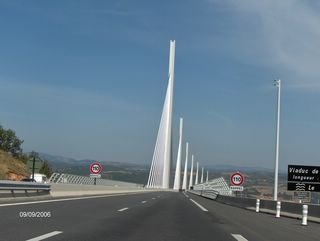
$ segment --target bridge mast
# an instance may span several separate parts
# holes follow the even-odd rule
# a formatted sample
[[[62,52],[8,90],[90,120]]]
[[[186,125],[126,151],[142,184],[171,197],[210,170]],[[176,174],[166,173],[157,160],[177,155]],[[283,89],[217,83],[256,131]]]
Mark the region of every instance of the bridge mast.
[[[174,70],[175,48],[175,40],[171,40],[170,43],[169,73],[169,78],[165,101],[161,118],[157,139],[153,157],[148,180],[147,187],[152,188],[160,188],[167,189],[169,188],[170,172],[171,163],[172,155],[172,113],[173,99],[174,77]]]

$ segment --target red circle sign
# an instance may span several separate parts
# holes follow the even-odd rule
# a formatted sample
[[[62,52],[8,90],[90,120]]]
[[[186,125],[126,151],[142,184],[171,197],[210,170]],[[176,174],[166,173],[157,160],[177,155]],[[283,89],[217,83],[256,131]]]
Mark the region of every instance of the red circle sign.
[[[230,181],[233,186],[241,186],[243,184],[244,180],[244,178],[242,174],[238,172],[233,174],[232,174],[230,178]]]
[[[102,165],[100,163],[96,162],[94,164],[93,162],[90,166],[90,172],[93,174],[97,174],[101,173],[102,169]]]

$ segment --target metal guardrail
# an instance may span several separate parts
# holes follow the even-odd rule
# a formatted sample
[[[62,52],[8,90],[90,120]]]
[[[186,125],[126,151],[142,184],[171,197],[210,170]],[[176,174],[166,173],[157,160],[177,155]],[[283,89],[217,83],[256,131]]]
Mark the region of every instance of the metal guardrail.
[[[46,184],[28,182],[10,181],[0,181],[0,190],[50,190],[50,185]]]
[[[75,184],[90,185],[94,185],[94,178],[86,177],[88,176],[82,176],[69,174],[61,173],[53,173],[51,177],[49,178],[48,182],[51,183]],[[141,184],[132,183],[119,181],[104,179],[96,179],[96,185],[110,186],[119,187],[143,187],[143,185]]]
[[[1,182],[0,180],[0,197],[29,196],[33,195],[48,194],[50,190],[50,186],[49,184],[35,183],[29,182],[9,181],[2,180]]]

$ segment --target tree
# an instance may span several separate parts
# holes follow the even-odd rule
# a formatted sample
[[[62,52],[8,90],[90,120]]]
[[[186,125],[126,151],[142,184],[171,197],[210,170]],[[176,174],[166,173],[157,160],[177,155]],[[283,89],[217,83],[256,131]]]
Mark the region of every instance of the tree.
[[[52,174],[53,173],[52,168],[49,163],[48,161],[44,161],[42,166],[39,171],[39,173],[45,174],[49,179]]]
[[[0,149],[4,150],[2,151],[10,152],[13,156],[18,157],[22,154],[22,150],[21,146],[24,141],[19,139],[16,135],[14,131],[10,129],[4,129],[0,124]]]

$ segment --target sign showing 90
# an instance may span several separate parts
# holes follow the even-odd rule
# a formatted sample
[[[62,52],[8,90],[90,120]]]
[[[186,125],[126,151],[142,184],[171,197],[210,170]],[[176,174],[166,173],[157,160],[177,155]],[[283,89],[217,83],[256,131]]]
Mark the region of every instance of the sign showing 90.
[[[242,174],[237,172],[238,173],[233,173],[230,178],[230,181],[233,186],[241,186],[243,184],[244,180],[244,178]]]

